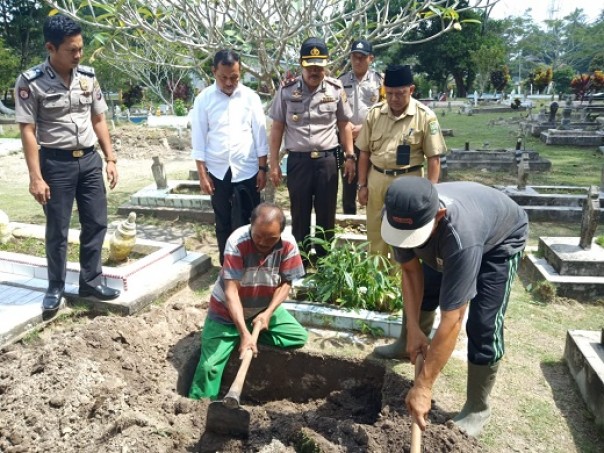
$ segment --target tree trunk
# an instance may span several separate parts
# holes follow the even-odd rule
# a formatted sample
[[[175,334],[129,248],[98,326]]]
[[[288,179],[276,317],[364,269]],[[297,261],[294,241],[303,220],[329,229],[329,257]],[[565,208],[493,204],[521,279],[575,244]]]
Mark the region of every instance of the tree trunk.
[[[454,73],[453,76],[456,84],[457,90],[457,97],[463,98],[467,97],[467,90],[465,84],[464,85],[463,75],[459,73]]]

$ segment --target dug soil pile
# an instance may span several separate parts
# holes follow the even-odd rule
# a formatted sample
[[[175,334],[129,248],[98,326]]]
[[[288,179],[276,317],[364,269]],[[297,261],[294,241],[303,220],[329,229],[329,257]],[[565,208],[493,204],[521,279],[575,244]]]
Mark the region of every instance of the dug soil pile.
[[[199,353],[199,328],[205,316],[205,303],[193,294],[190,298],[175,295],[163,305],[155,305],[140,315],[126,318],[102,316],[76,323],[63,322],[26,343],[12,345],[0,353],[0,452],[180,452],[199,451],[246,452],[318,451],[327,452],[390,452],[410,451],[410,421],[403,402],[410,383],[388,369],[385,363],[368,359],[342,359],[313,352],[311,347],[291,353],[262,348],[252,363],[242,401],[243,407],[251,413],[250,438],[244,441],[205,432],[208,401],[194,401],[185,397]],[[434,405],[429,426],[423,437],[424,452],[466,452],[481,451],[479,443],[444,422],[451,417]],[[237,363],[231,362],[223,381],[228,384],[232,381]],[[180,292],[192,293],[189,287]]]

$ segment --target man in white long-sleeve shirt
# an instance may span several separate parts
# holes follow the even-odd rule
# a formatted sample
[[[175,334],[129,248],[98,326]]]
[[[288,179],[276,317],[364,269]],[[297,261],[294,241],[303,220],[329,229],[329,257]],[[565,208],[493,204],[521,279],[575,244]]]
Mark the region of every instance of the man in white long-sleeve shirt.
[[[238,227],[249,223],[251,212],[260,202],[260,192],[266,185],[267,161],[268,152],[265,117],[259,96],[253,90],[239,83],[240,73],[239,55],[231,50],[220,50],[214,57],[212,70],[215,78],[215,83],[201,92],[195,100],[192,112],[192,156],[196,161],[202,192],[211,195],[213,209],[215,214],[215,227],[220,256],[220,262],[222,266],[225,244],[230,234]]]

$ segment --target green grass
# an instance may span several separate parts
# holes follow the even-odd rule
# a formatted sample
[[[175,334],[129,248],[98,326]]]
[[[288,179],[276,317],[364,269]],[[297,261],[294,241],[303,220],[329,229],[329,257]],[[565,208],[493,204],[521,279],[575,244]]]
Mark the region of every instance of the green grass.
[[[523,146],[528,150],[533,150],[539,153],[540,157],[548,159],[552,162],[552,170],[548,172],[531,172],[529,178],[529,185],[560,185],[579,186],[600,185],[601,169],[604,162],[603,157],[597,154],[595,148],[562,146],[548,146],[541,142],[539,138],[529,135],[523,136],[520,130],[519,122],[525,119],[526,113],[522,112],[490,113],[480,113],[470,116],[449,113],[443,117],[440,113],[441,109],[437,109],[442,128],[453,128],[454,136],[445,138],[449,149],[463,149],[466,142],[470,142],[470,149],[482,148],[484,143],[489,142],[489,149],[514,148],[518,137],[523,137]],[[516,183],[517,178],[515,174],[503,172],[494,172],[484,173],[477,170],[469,170],[459,171],[455,170],[449,172],[450,180],[473,180],[492,185],[499,184],[504,185]]]
[[[20,135],[19,126],[15,124],[3,125],[5,124],[1,125],[0,126],[0,130],[2,131],[0,134],[0,138],[20,138]]]

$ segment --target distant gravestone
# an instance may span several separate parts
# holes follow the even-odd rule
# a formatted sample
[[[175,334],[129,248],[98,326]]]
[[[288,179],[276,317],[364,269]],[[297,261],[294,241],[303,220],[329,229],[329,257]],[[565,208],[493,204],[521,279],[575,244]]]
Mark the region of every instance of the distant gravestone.
[[[581,226],[581,232],[579,246],[585,250],[590,250],[595,233],[598,225],[599,209],[599,188],[596,186],[590,186],[588,192],[586,200],[583,207],[583,210]]]
[[[572,109],[572,101],[570,97],[571,96],[567,96],[566,102],[562,114],[562,120],[561,124],[560,129],[565,130],[569,130],[570,128]]]
[[[552,102],[550,105],[549,117],[548,120],[550,123],[554,123],[556,119],[556,114],[559,108],[559,104],[556,102]]]
[[[529,174],[529,152],[523,152],[520,163],[518,165],[518,178],[517,187],[520,192],[526,190]]]
[[[445,155],[441,155],[440,158],[440,175],[439,182],[444,182],[448,180],[448,171],[447,156]]]

